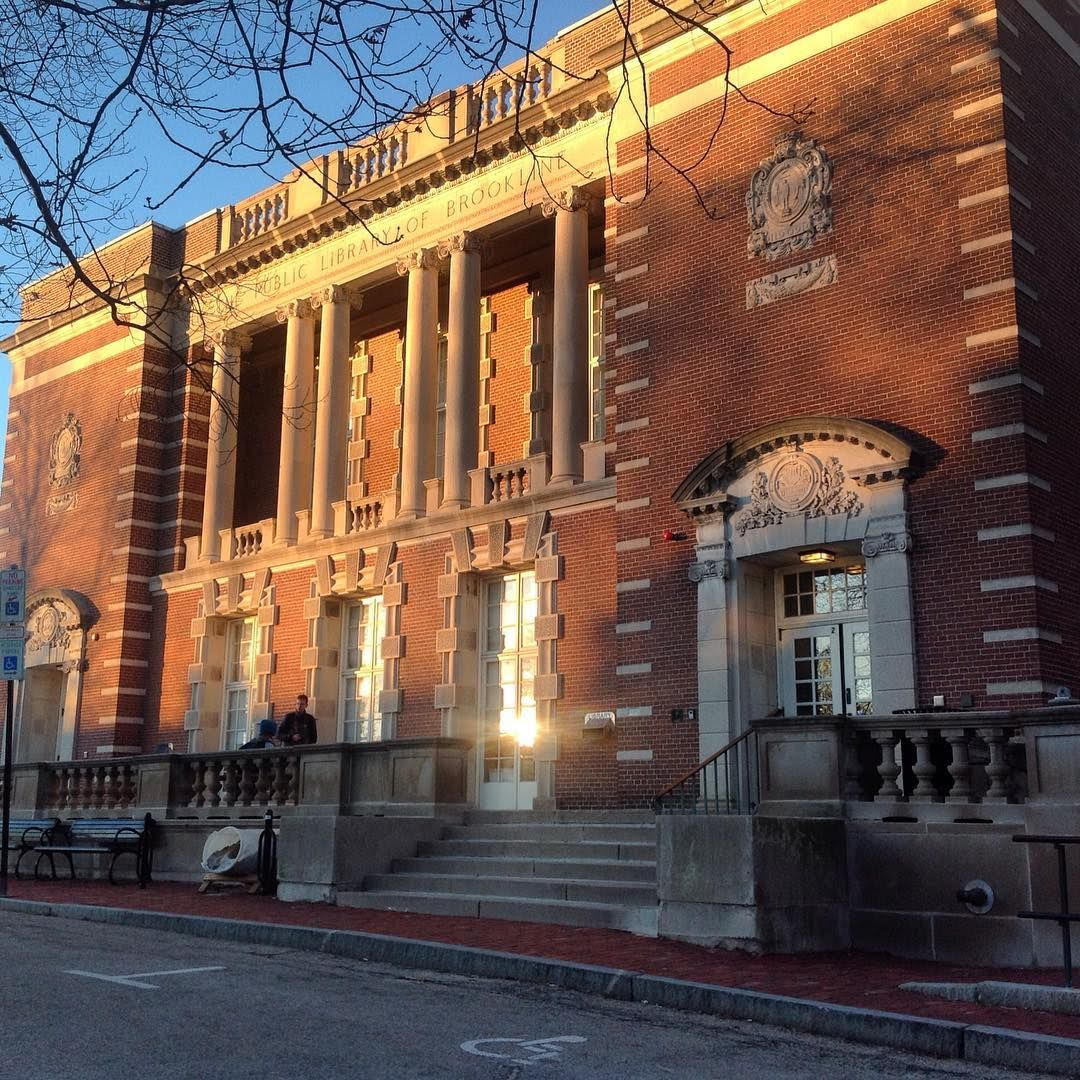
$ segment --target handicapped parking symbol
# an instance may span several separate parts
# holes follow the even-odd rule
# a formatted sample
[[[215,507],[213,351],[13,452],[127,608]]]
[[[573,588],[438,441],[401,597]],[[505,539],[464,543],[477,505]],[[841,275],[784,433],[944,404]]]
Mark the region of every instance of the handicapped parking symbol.
[[[460,1044],[461,1049],[472,1055],[509,1061],[519,1065],[528,1065],[543,1061],[558,1061],[564,1044],[579,1044],[587,1041],[585,1037],[573,1035],[565,1035],[537,1039],[521,1038],[491,1038],[471,1040]],[[480,1049],[480,1047],[498,1043],[509,1044],[505,1048],[507,1052]]]
[[[3,661],[3,669],[5,672],[10,671],[17,671],[18,667],[18,661],[16,656],[4,656]]]

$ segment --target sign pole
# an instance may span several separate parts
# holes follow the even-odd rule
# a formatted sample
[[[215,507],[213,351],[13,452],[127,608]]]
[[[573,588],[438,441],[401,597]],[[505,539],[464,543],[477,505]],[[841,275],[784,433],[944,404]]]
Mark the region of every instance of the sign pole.
[[[2,826],[0,838],[0,897],[6,897],[8,892],[8,873],[10,822],[10,811],[12,780],[13,707],[14,699],[14,680],[8,679],[6,685],[6,711],[4,727],[4,752],[2,814]]]

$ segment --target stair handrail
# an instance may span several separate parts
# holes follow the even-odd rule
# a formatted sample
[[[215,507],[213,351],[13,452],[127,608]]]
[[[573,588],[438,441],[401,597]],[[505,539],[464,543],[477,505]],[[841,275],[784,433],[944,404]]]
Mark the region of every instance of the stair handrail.
[[[728,813],[755,813],[758,806],[757,732],[755,728],[748,728],[656,795],[652,803],[654,813],[679,812]],[[686,809],[686,797],[689,792],[678,792],[691,781],[695,782],[694,809]],[[719,775],[722,766],[724,777],[724,794],[720,794]],[[710,800],[708,781],[711,771],[713,782],[713,794]],[[678,794],[683,803],[675,808],[671,805]],[[720,808],[721,798],[724,802],[724,810]]]

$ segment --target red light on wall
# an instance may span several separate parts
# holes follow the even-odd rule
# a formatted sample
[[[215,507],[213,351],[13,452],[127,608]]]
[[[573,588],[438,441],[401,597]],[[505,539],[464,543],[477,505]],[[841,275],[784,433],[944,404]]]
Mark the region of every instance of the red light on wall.
[[[686,534],[682,532],[669,528],[663,530],[662,534],[662,538],[665,542],[678,541],[686,540]]]

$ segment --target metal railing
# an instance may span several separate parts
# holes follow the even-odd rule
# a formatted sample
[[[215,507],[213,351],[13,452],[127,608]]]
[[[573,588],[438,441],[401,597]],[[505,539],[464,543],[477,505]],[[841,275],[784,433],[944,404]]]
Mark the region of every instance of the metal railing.
[[[734,739],[656,796],[652,803],[656,814],[754,814],[760,803],[757,730],[751,728]]]
[[[1056,835],[1038,835],[1018,834],[1011,837],[1014,842],[1033,844],[1053,844],[1057,858],[1060,910],[1056,912],[1043,912],[1031,910],[1017,911],[1017,917],[1027,919],[1056,921],[1061,928],[1064,975],[1064,985],[1070,989],[1073,984],[1073,970],[1071,940],[1071,922],[1080,922],[1080,913],[1072,913],[1069,908],[1066,845],[1080,845],[1080,836]]]

